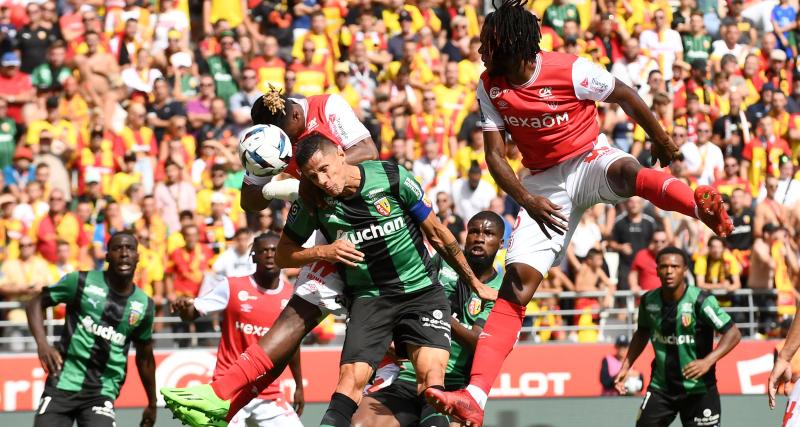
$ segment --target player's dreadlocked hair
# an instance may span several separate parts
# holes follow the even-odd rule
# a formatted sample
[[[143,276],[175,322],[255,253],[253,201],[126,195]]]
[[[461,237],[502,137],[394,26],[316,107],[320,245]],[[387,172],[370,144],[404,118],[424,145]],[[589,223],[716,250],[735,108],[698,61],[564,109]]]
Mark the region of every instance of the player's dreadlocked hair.
[[[529,0],[503,0],[498,8],[492,0],[492,4],[497,8],[487,16],[483,28],[484,34],[482,39],[489,64],[493,64],[491,74],[501,74],[511,70],[498,69],[493,58],[502,58],[503,63],[516,67],[527,62],[533,62],[540,51],[541,32],[538,18],[525,7]]]
[[[281,94],[281,90],[270,84],[266,93],[259,98],[251,108],[251,118],[254,124],[275,125],[283,130],[288,117],[287,110],[287,103],[291,101]]]

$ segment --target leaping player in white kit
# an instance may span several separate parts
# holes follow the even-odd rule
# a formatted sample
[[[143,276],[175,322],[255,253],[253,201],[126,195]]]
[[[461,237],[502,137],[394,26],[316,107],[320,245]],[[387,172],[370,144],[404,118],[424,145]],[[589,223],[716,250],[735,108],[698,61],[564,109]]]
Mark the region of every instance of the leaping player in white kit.
[[[477,346],[469,387],[451,393],[427,388],[426,397],[433,406],[470,426],[482,425],[487,396],[505,359],[514,346],[525,315],[525,308],[548,270],[562,259],[574,230],[585,210],[597,203],[615,204],[635,195],[645,198],[659,208],[698,218],[722,237],[731,232],[732,224],[723,207],[720,195],[711,186],[700,186],[694,191],[671,175],[641,166],[633,156],[610,146],[599,130],[596,102],[614,102],[647,131],[652,141],[652,157],[665,166],[679,156],[679,150],[637,93],[596,64],[569,54],[540,51],[541,34],[538,20],[525,6],[527,0],[506,0],[487,17],[481,34],[481,55],[487,69],[481,76],[477,91],[482,117],[487,166],[498,185],[522,206],[509,244],[504,282]],[[515,141],[531,174],[520,183],[504,155],[506,132]]]

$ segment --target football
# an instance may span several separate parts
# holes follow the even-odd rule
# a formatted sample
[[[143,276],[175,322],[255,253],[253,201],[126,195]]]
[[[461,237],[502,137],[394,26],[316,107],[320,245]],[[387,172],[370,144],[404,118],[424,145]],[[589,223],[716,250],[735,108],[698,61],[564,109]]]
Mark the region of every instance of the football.
[[[289,138],[279,127],[272,125],[255,125],[243,130],[240,134],[238,150],[242,164],[250,174],[261,177],[272,176],[279,174],[287,167],[292,155],[292,146]]]

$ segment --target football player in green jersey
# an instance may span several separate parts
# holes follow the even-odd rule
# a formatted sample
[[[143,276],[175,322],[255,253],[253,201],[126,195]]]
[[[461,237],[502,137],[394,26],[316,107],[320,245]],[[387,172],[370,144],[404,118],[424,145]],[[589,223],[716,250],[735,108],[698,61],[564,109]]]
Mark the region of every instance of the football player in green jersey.
[[[467,384],[475,347],[484,324],[493,306],[493,302],[484,302],[461,281],[453,268],[436,257],[433,262],[437,268],[439,281],[444,287],[453,312],[450,322],[453,339],[445,377],[445,388],[449,390],[464,388]],[[363,427],[375,426],[402,427],[420,424],[429,427],[448,427],[451,420],[445,415],[439,413],[417,394],[416,373],[410,362],[404,360],[400,371],[391,383],[367,395],[361,402],[352,423]],[[480,281],[494,289],[499,289],[503,276],[492,266],[497,253],[503,244],[504,222],[500,216],[490,211],[482,211],[468,221],[464,253],[470,267]]]
[[[481,292],[487,287],[472,272],[455,238],[435,215],[419,184],[405,168],[391,162],[367,161],[355,166],[346,163],[344,152],[324,135],[313,135],[298,143],[295,159],[303,175],[330,197],[327,206],[313,208],[298,200],[292,206],[275,258],[282,268],[298,267],[317,261],[336,263],[345,284],[345,295],[349,300],[349,315],[346,336],[341,356],[339,382],[321,426],[348,427],[364,388],[393,340],[398,356],[409,358],[417,373],[418,394],[429,388],[443,389],[444,377],[450,349],[450,304],[438,280],[423,240],[423,235],[450,266],[455,269],[471,289]],[[330,244],[306,248],[301,245],[308,240],[315,230],[319,230]]]
[[[115,427],[114,403],[125,380],[127,369],[127,353],[132,342],[137,350],[135,360],[148,400],[148,406],[144,409],[140,426],[153,426],[156,418],[155,362],[153,354],[152,336],[154,313],[154,302],[132,282],[139,258],[136,238],[128,232],[117,232],[110,238],[106,258],[108,269],[104,271],[83,271],[66,274],[58,283],[42,290],[27,306],[28,323],[38,348],[39,359],[47,373],[45,388],[35,413],[34,427],[71,427],[76,420],[79,427]],[[60,341],[53,347],[47,342],[42,313],[43,309],[60,303],[67,304],[65,323]]]
[[[646,293],[641,299],[638,317],[638,328],[634,334],[620,371],[615,378],[615,386],[621,394],[625,393],[625,382],[629,369],[647,345],[649,339],[652,343],[655,355],[652,365],[652,376],[637,419],[636,427],[669,426],[679,413],[683,426],[719,426],[721,421],[720,398],[716,386],[715,364],[738,344],[741,334],[727,313],[722,310],[714,296],[694,286],[687,286],[685,280],[689,258],[684,251],[675,247],[668,247],[661,250],[656,257],[658,275],[661,281],[661,287]],[[715,331],[722,335],[717,347],[713,348]]]

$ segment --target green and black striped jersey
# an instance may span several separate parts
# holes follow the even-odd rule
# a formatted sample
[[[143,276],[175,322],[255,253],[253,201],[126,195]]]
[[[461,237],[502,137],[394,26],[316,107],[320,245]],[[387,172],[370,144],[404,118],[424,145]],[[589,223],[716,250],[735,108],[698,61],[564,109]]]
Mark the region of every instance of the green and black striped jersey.
[[[688,286],[680,300],[676,302],[665,302],[662,298],[661,289],[656,289],[646,293],[641,300],[638,317],[638,329],[647,332],[653,346],[655,355],[652,365],[652,376],[650,387],[673,395],[694,394],[704,393],[716,386],[715,368],[713,366],[702,378],[694,380],[686,379],[682,373],[683,368],[692,361],[703,358],[712,351],[715,332],[724,333],[734,325],[729,315],[722,310],[714,296],[694,286]]]
[[[712,38],[706,34],[696,36],[690,34],[682,36],[685,60],[690,63],[696,60],[708,60],[709,57],[712,50]]]
[[[365,259],[355,267],[337,265],[344,282],[347,296],[354,298],[384,295],[395,295],[413,292],[438,283],[419,225],[431,211],[431,203],[424,195],[422,188],[409,171],[394,163],[378,161],[366,161],[358,165],[361,176],[360,186],[354,195],[346,198],[329,198],[327,208],[308,210],[300,200],[293,203],[283,232],[301,246],[316,230],[320,230],[329,242],[339,239],[346,239],[353,243],[359,251],[365,254]]]
[[[138,286],[130,295],[121,295],[108,286],[103,271],[83,271],[66,274],[59,282],[43,290],[44,303],[47,307],[63,302],[67,306],[65,324],[60,340],[56,345],[63,359],[63,369],[56,375],[47,376],[47,384],[66,391],[86,391],[116,399],[125,380],[127,369],[127,355],[131,341],[144,342],[151,340],[154,317],[154,303]]]

